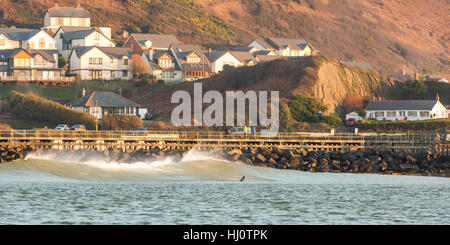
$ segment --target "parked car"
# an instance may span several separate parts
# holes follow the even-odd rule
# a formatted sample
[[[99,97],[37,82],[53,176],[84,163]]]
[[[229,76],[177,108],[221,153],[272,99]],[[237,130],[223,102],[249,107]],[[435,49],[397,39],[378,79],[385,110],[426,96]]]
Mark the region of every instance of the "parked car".
[[[60,124],[56,126],[55,130],[69,130],[69,128],[67,124]]]
[[[70,130],[77,131],[85,131],[86,129],[84,125],[79,124],[77,125],[73,125],[70,129]]]
[[[239,134],[243,135],[244,133],[244,129],[245,127],[234,127],[230,130],[230,134]],[[252,134],[252,128],[250,127],[246,127],[247,128],[246,131],[247,135]]]
[[[147,112],[146,114],[145,112],[144,119],[147,120],[151,120],[152,118],[152,113],[151,112]]]
[[[145,128],[135,128],[133,129],[125,132],[126,137],[127,136],[147,136],[148,134],[147,129]]]
[[[356,124],[356,119],[354,118],[350,118],[346,121],[345,126],[348,127],[354,127]]]

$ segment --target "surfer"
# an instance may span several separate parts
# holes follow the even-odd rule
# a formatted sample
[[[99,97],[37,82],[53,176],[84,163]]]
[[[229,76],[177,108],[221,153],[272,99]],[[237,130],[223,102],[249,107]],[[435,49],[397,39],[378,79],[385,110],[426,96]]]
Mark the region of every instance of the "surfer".
[[[245,180],[245,176],[244,176],[239,180],[242,182]]]

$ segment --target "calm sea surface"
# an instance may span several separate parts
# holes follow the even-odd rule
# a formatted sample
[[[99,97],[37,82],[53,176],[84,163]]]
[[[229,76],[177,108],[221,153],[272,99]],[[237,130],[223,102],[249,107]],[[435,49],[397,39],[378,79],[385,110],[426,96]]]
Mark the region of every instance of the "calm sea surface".
[[[204,158],[195,153],[180,162],[163,161],[159,162],[127,164],[105,163],[92,159],[86,162],[79,162],[76,158],[69,161],[62,156],[49,156],[24,160],[0,165],[0,224],[450,224],[450,182],[449,178],[352,174],[314,173],[256,167]],[[247,178],[247,182],[238,182],[244,174]]]

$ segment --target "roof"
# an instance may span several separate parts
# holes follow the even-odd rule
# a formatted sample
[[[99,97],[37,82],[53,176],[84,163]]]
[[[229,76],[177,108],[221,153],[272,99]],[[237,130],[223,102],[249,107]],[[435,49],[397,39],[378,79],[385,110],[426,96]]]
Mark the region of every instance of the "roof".
[[[158,59],[163,55],[166,54],[173,58],[174,64],[173,70],[180,70],[180,68],[177,62],[175,62],[175,59],[173,53],[169,50],[153,50],[153,60],[150,59],[150,51],[144,51],[144,55],[146,56],[148,61],[151,68],[151,70],[162,70],[163,68],[161,67],[160,67],[158,63]],[[166,68],[164,68],[164,69],[168,69]]]
[[[94,28],[92,28],[85,30],[71,31],[65,32],[61,34],[61,37],[67,41],[70,41],[74,39],[83,39],[87,36],[96,31],[98,31]]]
[[[116,47],[97,47],[101,50],[106,54],[114,58],[118,58],[119,59],[125,56],[131,57],[133,54],[132,50],[128,49],[130,48]]]
[[[240,51],[249,52],[253,49],[255,49],[255,47],[253,46],[244,46],[240,47],[234,47],[233,50],[236,51]]]
[[[247,64],[248,62],[252,61],[256,63],[258,63],[258,60],[254,57],[252,53],[248,52],[238,51],[230,51],[231,54],[236,58],[243,63]]]
[[[434,100],[399,100],[395,101],[371,101],[367,107],[366,110],[431,110],[435,105],[438,101]]]
[[[91,18],[90,12],[86,10],[81,8],[65,7],[53,7],[48,10],[48,13],[50,17],[70,17],[87,18]]]
[[[266,40],[260,39],[255,39],[254,41],[258,42],[258,43],[266,49],[274,49],[274,47],[270,44],[265,41]]]
[[[0,30],[0,33],[4,34],[6,36],[11,40],[21,41],[22,40],[28,40],[35,35],[41,31],[39,30],[30,30],[24,29],[20,30],[14,29],[10,29],[12,30]],[[6,29],[8,28],[4,28],[2,29]]]
[[[173,44],[177,44],[181,42],[174,35],[162,34],[147,34],[137,33],[133,33],[129,36],[132,36],[139,42],[142,47],[145,47],[145,41],[149,40],[152,44],[152,48],[161,49],[169,49],[170,45]]]
[[[76,31],[89,30],[94,28],[92,27],[86,27],[70,26],[60,26],[60,29],[62,29],[64,33],[65,32],[72,32]]]
[[[7,61],[23,49],[19,48],[15,49],[10,49],[0,50],[0,61]]]
[[[107,107],[143,107],[143,106],[128,99],[112,92],[101,92],[95,91],[85,96],[68,103],[66,105],[73,107],[90,107],[94,106]]]
[[[205,54],[209,61],[215,61],[221,57],[228,52],[226,51],[211,51],[213,52],[209,52],[205,53]]]
[[[75,47],[71,52],[72,55],[72,52],[75,52],[79,58],[80,57],[83,56],[83,55],[93,48],[95,48],[95,46],[81,46],[79,47]]]
[[[51,62],[56,62],[53,55],[56,53],[57,55],[58,53],[58,51],[56,50],[31,50],[31,54],[33,57],[39,54],[40,55],[45,59]]]
[[[266,39],[266,42],[270,44],[276,48],[277,49],[281,48],[285,48],[288,46],[289,46],[294,49],[302,50],[306,48],[308,46],[308,42],[304,40],[300,39],[294,39],[280,38],[276,38],[270,37]]]
[[[283,57],[275,55],[256,55],[256,58],[261,62],[267,62],[272,61],[278,59],[282,59]]]

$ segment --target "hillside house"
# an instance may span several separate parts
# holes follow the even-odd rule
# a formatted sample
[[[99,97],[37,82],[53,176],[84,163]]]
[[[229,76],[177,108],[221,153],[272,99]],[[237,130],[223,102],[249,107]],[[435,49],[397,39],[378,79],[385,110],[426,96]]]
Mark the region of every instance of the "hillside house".
[[[66,104],[70,108],[80,111],[87,112],[99,119],[101,119],[106,115],[119,115],[123,114],[128,115],[135,115],[143,119],[148,111],[148,109],[141,105],[128,99],[121,96],[112,92],[101,92],[95,91],[91,93]]]
[[[365,110],[367,110],[366,119],[372,119],[380,121],[383,120],[409,120],[407,121],[424,120],[442,118],[447,118],[447,112],[445,106],[438,100],[400,100],[396,101],[371,101]]]
[[[211,74],[211,69],[209,60],[201,49],[199,45],[185,44],[172,44],[169,48],[174,55],[175,60],[182,71],[182,81],[192,81],[209,77]]]
[[[57,46],[59,52],[64,58],[68,59],[73,47],[88,47],[92,46],[105,47],[115,47],[116,44],[102,31],[98,28],[74,28],[60,27],[55,35]]]
[[[59,7],[57,3],[55,6],[51,8],[45,13],[44,18],[44,24],[43,29],[46,30],[55,31],[61,26],[86,27],[91,27],[91,16],[89,12],[85,9],[81,8],[78,4],[76,8],[70,7]]]
[[[285,56],[306,56],[315,55],[317,52],[313,46],[308,42],[304,40],[296,39],[276,38],[271,37],[264,39],[257,39],[251,42],[248,46],[252,46],[260,50],[270,50],[275,51],[276,55]]]
[[[132,52],[128,48],[112,47],[95,47],[77,47],[73,49],[69,57],[69,63],[70,61],[69,69],[72,74],[79,74],[81,79],[86,80],[103,79],[107,80],[116,79],[133,79],[133,73],[131,59]]]
[[[0,50],[5,49],[13,49],[17,48],[28,49],[52,50],[56,49],[56,41],[46,32],[41,30],[25,29],[0,28]]]
[[[60,80],[62,69],[58,68],[58,55],[57,50],[26,50],[18,48],[20,49],[17,49],[0,50],[0,80],[30,81],[38,81]]]
[[[210,51],[205,54],[210,62],[211,70],[211,72],[216,73],[218,73],[224,69],[224,66],[237,67],[242,66],[245,64],[242,62],[229,51]]]
[[[234,56],[240,63],[238,66],[252,66],[260,62],[258,60],[253,54],[254,53],[243,51],[230,51],[230,54]]]
[[[130,49],[135,53],[140,55],[144,52],[148,52],[151,50],[155,51],[158,50],[168,50],[171,44],[180,44],[180,42],[174,35],[158,34],[152,34],[132,33],[125,42],[123,46]]]
[[[181,68],[177,62],[176,62],[174,54],[171,50],[146,50],[141,55],[148,68],[150,74],[157,80],[162,81],[166,84],[180,82],[182,81],[182,72]]]

